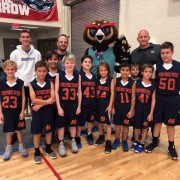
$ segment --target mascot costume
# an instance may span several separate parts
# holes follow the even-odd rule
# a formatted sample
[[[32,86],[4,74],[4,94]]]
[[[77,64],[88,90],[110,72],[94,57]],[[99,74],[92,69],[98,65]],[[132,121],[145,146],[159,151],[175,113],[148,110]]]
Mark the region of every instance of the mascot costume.
[[[98,64],[102,61],[104,61],[108,63],[110,67],[112,76],[114,75],[114,70],[116,71],[115,72],[119,72],[120,64],[124,61],[130,62],[130,46],[124,36],[119,37],[118,39],[118,33],[117,28],[116,28],[114,23],[106,20],[96,20],[89,24],[86,24],[83,36],[84,41],[92,46],[86,50],[85,55],[91,55],[93,59],[93,63],[91,71],[96,74]],[[110,43],[111,44],[114,43],[113,47],[110,47]]]

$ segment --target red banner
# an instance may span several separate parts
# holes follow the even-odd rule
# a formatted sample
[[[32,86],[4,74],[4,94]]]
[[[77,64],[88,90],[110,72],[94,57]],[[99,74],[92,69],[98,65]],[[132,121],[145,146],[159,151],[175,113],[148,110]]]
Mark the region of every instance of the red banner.
[[[46,21],[58,21],[58,14],[56,0],[0,0],[0,17],[5,18],[10,18],[24,20]]]

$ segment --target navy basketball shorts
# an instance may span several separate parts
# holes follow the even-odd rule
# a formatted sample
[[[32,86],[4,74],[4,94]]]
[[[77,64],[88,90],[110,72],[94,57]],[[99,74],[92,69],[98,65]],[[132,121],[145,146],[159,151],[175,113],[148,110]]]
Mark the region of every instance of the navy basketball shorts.
[[[179,119],[180,101],[180,95],[162,95],[156,94],[156,104],[154,112],[154,123],[164,123],[166,125],[171,126],[175,126],[180,124]]]
[[[135,106],[135,115],[133,119],[133,127],[136,129],[146,129],[150,127],[151,127],[152,122],[149,122],[147,119],[148,116],[150,112],[151,106],[151,102],[149,103],[145,103],[137,102]]]
[[[95,118],[95,111],[94,107],[86,107],[82,106],[81,108],[81,112],[78,117],[77,126],[79,126],[83,127],[87,121],[88,122],[93,123]]]
[[[114,107],[115,109],[115,113],[113,119],[113,124],[117,125],[130,126],[131,126],[132,122],[132,118],[127,118],[127,115],[130,110],[131,106],[131,104],[119,104],[115,103]]]
[[[107,110],[106,112],[107,106],[108,108],[109,103],[105,102],[100,102],[98,103],[97,103],[95,115],[95,120],[100,123],[104,124],[111,125],[112,121],[112,115],[109,115]]]
[[[71,127],[76,127],[77,125],[77,117],[76,112],[78,105],[77,101],[75,102],[61,102],[61,107],[64,111],[64,116],[60,116],[58,114],[56,118],[56,122],[55,124],[56,128]]]
[[[48,133],[52,131],[53,121],[53,113],[52,106],[48,105],[46,106],[44,106],[37,111],[37,112],[32,110],[32,116],[31,129],[31,133],[34,134],[41,134],[43,132]]]
[[[2,111],[4,118],[3,132],[5,133],[9,132],[13,132],[25,129],[26,127],[26,125],[25,120],[21,120],[20,121],[19,116],[21,112],[21,109],[7,109],[3,108]]]

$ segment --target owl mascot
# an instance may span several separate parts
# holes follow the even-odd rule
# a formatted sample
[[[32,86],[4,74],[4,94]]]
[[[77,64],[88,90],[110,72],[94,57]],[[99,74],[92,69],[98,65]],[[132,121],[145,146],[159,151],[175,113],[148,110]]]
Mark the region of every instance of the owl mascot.
[[[116,71],[115,72],[119,72],[119,68],[121,63],[124,61],[130,62],[130,46],[127,41],[125,37],[123,35],[118,38],[118,33],[117,28],[116,28],[114,23],[106,20],[96,20],[89,24],[86,24],[83,36],[84,41],[92,46],[86,50],[85,55],[91,55],[93,59],[93,63],[91,71],[96,74],[97,74],[97,67],[100,62],[103,61],[107,62],[110,66],[112,76],[114,75],[114,70]],[[112,47],[110,47],[110,43],[111,44],[114,43]]]

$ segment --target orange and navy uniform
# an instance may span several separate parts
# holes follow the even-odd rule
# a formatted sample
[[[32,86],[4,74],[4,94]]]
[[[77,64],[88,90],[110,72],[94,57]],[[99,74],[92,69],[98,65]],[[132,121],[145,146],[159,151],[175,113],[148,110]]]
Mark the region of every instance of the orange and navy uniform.
[[[110,76],[108,76],[105,82],[106,83],[101,83],[101,80],[99,79],[97,80],[96,87],[96,114],[95,112],[96,117],[95,120],[101,123],[106,124],[111,124],[111,118],[109,116],[107,111],[106,110],[109,105],[110,101],[111,93],[112,93],[111,91],[111,87],[112,77]]]
[[[147,118],[150,112],[151,108],[152,96],[155,90],[155,85],[151,83],[152,84],[146,85],[142,82],[144,81],[140,79],[136,81],[136,98],[135,113],[133,125],[134,128],[139,129],[143,128],[146,129],[151,126],[151,123],[148,122]]]
[[[20,123],[19,116],[21,112],[22,108],[22,90],[24,83],[22,80],[17,78],[17,79],[13,84],[9,84],[6,78],[5,78],[1,80],[0,85],[0,95],[2,110],[3,116],[4,114],[4,119],[3,132],[13,132],[16,130],[26,129],[25,128],[25,122],[23,119],[22,123]]]
[[[56,76],[60,71],[59,69],[56,74],[51,74],[51,72],[48,72],[46,76],[46,80],[51,80],[49,81],[54,83],[52,84],[55,84],[55,80]]]
[[[132,91],[132,87],[134,83],[134,82],[130,77],[126,83],[124,83],[123,84],[122,79],[121,77],[117,77],[119,78],[116,78],[115,95],[115,105],[114,103],[115,113],[113,122],[115,125],[119,125],[130,126],[132,121],[132,119],[131,118],[127,118],[127,115],[130,110],[131,106]]]
[[[92,76],[93,77],[88,77],[84,71],[82,70],[80,71],[81,81],[82,99],[81,108],[81,112],[79,116],[78,122],[78,126],[84,126],[86,122],[86,121],[91,122],[95,121],[94,120],[96,103],[95,99],[96,87],[96,77],[93,73]]]
[[[156,64],[155,80],[156,92],[156,104],[154,114],[154,122],[156,123],[160,123],[164,122],[165,125],[172,126],[179,125],[180,123],[180,113],[179,115],[180,107],[180,97],[179,93],[180,89],[180,64],[178,61],[172,60],[172,67],[171,67],[167,69],[165,65],[161,62]]]
[[[42,107],[37,111],[38,112],[32,110],[32,116],[31,129],[31,133],[34,134],[39,134],[43,132],[43,131],[47,133],[51,132],[52,130],[53,119],[52,114],[52,106],[50,105],[46,105]],[[31,83],[30,83],[35,93],[37,99],[47,100],[48,99],[51,97],[51,82],[48,80],[45,81],[44,84],[39,84],[35,78]],[[33,104],[32,105],[33,107]]]

